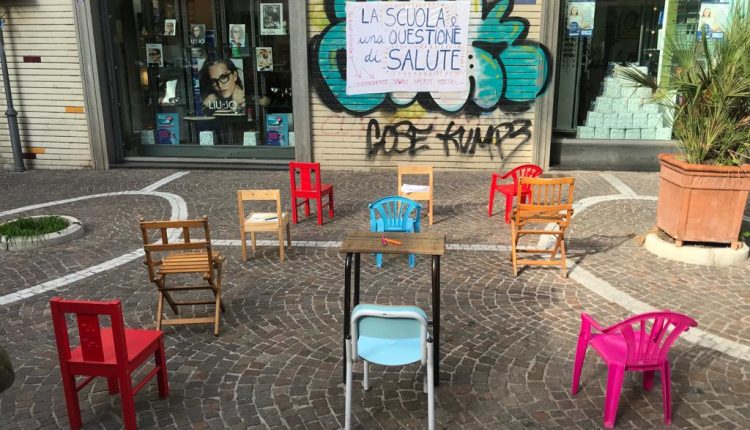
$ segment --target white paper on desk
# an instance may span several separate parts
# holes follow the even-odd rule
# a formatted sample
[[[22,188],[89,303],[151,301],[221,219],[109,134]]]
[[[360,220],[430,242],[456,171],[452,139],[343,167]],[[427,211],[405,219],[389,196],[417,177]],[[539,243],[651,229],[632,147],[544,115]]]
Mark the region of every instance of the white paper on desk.
[[[430,186],[426,185],[403,184],[402,183],[401,191],[406,194],[410,193],[421,192],[425,192],[429,191],[429,187]]]
[[[264,222],[275,221],[278,219],[277,218],[276,214],[272,213],[253,213],[248,220],[252,222]]]

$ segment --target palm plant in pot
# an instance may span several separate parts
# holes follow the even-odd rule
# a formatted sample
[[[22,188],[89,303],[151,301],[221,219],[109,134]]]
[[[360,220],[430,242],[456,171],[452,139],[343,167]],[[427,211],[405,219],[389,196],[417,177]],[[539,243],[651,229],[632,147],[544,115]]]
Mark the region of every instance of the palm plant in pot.
[[[654,99],[664,107],[672,123],[674,136],[679,150],[678,154],[660,154],[660,182],[657,212],[657,226],[676,240],[677,246],[681,246],[683,241],[727,243],[736,249],[740,247],[739,235],[750,184],[750,85],[750,21],[738,7],[731,14],[730,21],[722,39],[708,41],[703,33],[701,40],[672,37],[667,39],[665,46],[666,58],[672,58],[672,70],[659,88],[653,78],[634,69],[623,70],[622,76],[638,84],[651,87],[654,91]]]

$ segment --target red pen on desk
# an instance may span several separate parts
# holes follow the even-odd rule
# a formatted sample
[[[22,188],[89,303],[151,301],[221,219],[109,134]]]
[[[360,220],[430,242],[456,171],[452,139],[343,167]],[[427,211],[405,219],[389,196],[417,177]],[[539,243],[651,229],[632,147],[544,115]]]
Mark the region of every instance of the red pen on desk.
[[[393,239],[391,239],[383,237],[383,241],[386,243],[389,243],[395,245],[402,245],[403,242]]]

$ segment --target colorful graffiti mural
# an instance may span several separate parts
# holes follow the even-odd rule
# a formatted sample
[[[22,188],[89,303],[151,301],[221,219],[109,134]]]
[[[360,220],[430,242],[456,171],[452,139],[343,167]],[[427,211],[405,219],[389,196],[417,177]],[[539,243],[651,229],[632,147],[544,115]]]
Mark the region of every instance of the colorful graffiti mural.
[[[319,34],[312,38],[309,45],[313,72],[313,84],[323,103],[332,111],[348,113],[361,116],[377,110],[394,111],[417,103],[428,111],[442,111],[448,113],[480,114],[498,109],[508,112],[517,112],[527,110],[536,98],[544,93],[549,83],[551,66],[551,57],[547,49],[539,43],[527,40],[530,25],[526,19],[510,16],[514,4],[514,0],[474,0],[472,7],[481,12],[481,24],[472,26],[470,33],[468,87],[464,93],[388,93],[353,95],[346,95],[346,41],[345,0],[325,0],[324,7],[329,23]]]

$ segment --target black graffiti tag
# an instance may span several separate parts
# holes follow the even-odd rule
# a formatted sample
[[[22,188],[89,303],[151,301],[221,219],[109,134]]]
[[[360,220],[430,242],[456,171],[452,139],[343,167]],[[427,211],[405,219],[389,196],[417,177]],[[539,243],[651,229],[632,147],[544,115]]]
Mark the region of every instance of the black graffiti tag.
[[[380,153],[387,155],[399,154],[407,152],[410,155],[416,155],[418,151],[429,149],[428,145],[424,144],[417,146],[418,143],[425,140],[428,136],[417,136],[429,134],[432,130],[432,125],[422,128],[417,127],[410,121],[406,120],[383,127],[382,132],[379,122],[375,119],[371,119],[368,124],[366,138],[366,147],[368,156],[374,156]],[[409,142],[409,146],[405,148],[399,148],[400,139],[405,139]],[[385,147],[390,138],[390,148]]]
[[[474,155],[477,147],[488,150],[491,158],[494,157],[492,147],[495,146],[501,160],[514,151],[529,141],[532,136],[530,128],[531,124],[531,120],[521,119],[511,121],[501,123],[495,126],[488,126],[483,136],[482,133],[482,127],[469,127],[468,132],[462,125],[454,129],[455,125],[453,121],[450,122],[443,133],[439,133],[435,136],[443,142],[443,146],[446,156],[450,156],[451,145],[460,154]],[[523,135],[523,140],[519,143],[506,154],[503,149],[503,142],[509,139],[515,138]]]

